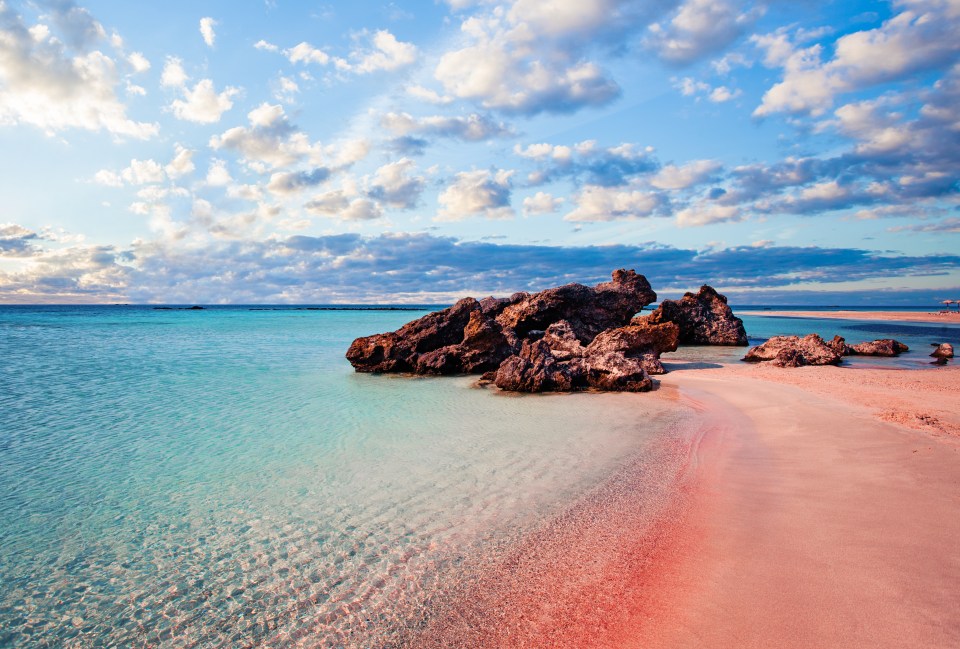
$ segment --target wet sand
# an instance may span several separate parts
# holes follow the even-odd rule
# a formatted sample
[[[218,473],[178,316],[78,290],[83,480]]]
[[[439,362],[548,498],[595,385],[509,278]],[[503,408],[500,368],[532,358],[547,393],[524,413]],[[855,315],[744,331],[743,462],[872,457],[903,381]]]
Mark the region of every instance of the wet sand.
[[[632,647],[960,647],[960,463],[960,367],[921,371],[803,368],[791,370],[746,364],[673,372],[662,377],[662,392],[676,391],[712,413],[715,435],[702,449],[695,500],[677,540],[684,555],[662,591],[670,612],[637,631]]]
[[[830,319],[888,321],[948,324],[960,324],[960,311],[947,311],[923,313],[918,312],[880,311],[779,311],[771,310],[755,311],[751,310],[740,313],[752,316]]]

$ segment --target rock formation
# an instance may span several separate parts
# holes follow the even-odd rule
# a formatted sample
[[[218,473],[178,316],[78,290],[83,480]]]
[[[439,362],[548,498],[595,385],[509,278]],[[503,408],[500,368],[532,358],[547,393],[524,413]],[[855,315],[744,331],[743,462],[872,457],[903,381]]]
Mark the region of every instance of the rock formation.
[[[645,319],[651,324],[670,322],[676,323],[680,330],[679,343],[695,345],[749,345],[742,320],[734,316],[725,296],[718,293],[711,286],[703,285],[696,294],[688,292],[679,300],[664,300],[658,308]]]
[[[650,329],[646,338],[627,326],[634,315],[657,298],[645,278],[631,270],[618,270],[613,273],[612,280],[593,287],[571,284],[531,294],[519,293],[507,298],[462,299],[451,307],[422,317],[393,332],[357,338],[345,355],[358,372],[406,372],[428,374],[488,373],[507,365],[497,383],[505,389],[526,391],[569,390],[588,386],[586,360],[603,350],[617,353],[644,367],[662,371],[656,349],[669,347],[661,329]],[[600,333],[622,327],[632,330],[613,337],[618,341],[598,345],[588,354],[587,349]],[[621,378],[612,382],[626,387],[614,389],[632,389],[643,381]],[[597,355],[593,376],[609,376],[612,370],[603,370]],[[643,347],[628,348],[626,340],[632,340]],[[597,383],[611,383],[608,378]]]
[[[888,357],[896,356],[909,350],[908,346],[893,339],[879,339],[873,341],[865,342],[854,345],[850,347],[849,355],[883,356]]]
[[[841,363],[841,355],[817,334],[811,334],[802,338],[795,336],[774,336],[761,345],[751,348],[742,360],[748,362],[766,362],[781,367],[796,367],[808,365],[835,365]]]
[[[952,344],[948,343],[933,344],[937,347],[930,356],[939,359],[946,359],[954,357],[954,350]]]

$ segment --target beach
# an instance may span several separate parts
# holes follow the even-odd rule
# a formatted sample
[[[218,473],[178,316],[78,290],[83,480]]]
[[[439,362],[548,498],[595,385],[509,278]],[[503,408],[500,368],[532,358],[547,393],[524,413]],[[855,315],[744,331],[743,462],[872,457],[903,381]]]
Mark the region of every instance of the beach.
[[[696,477],[695,497],[679,544],[687,549],[672,577],[670,613],[641,631],[634,646],[687,647],[948,647],[960,645],[960,560],[954,543],[960,531],[957,509],[960,504],[960,403],[956,398],[960,369],[953,367],[931,371],[859,370],[831,367],[789,369],[744,365],[672,372],[662,378],[662,389],[696,401],[711,413],[714,437],[701,445],[703,456]]]
[[[847,310],[825,311],[806,310],[802,311],[784,310],[753,310],[745,312],[752,316],[787,318],[805,318],[855,320],[949,324],[960,324],[960,312],[955,310],[932,312],[887,311],[859,311]]]

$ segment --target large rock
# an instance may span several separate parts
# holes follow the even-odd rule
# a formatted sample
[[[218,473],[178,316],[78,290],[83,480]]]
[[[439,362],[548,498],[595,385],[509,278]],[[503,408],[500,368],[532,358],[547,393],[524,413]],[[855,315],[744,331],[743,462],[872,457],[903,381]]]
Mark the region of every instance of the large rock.
[[[612,280],[593,287],[571,284],[533,294],[517,293],[509,298],[462,299],[447,309],[429,314],[407,324],[396,331],[355,339],[345,356],[358,372],[411,372],[421,374],[485,373],[498,369],[507,358],[520,357],[512,366],[520,378],[509,383],[524,386],[561,386],[566,383],[560,377],[555,381],[548,376],[536,381],[523,378],[529,369],[524,363],[549,373],[552,361],[568,362],[583,351],[575,353],[576,347],[589,344],[598,334],[608,329],[627,325],[634,314],[657,298],[645,278],[631,270],[618,270],[613,273]],[[543,338],[546,347],[523,345]],[[549,358],[542,352],[549,349]]]
[[[526,338],[530,332],[546,330],[551,324],[561,320],[566,320],[574,334],[582,343],[587,344],[598,334],[607,329],[628,324],[631,318],[645,306],[656,300],[656,296],[645,277],[630,270],[620,270],[613,272],[612,281],[599,284],[592,288],[576,283],[545,290],[522,299],[506,307],[495,319],[503,329],[513,331],[520,338]]]
[[[628,358],[637,359],[644,370],[649,374],[664,374],[664,369],[659,358],[662,353],[676,351],[679,337],[679,326],[672,322],[655,324],[635,319],[633,324],[599,333],[585,350],[585,357],[602,357],[614,352]]]
[[[559,361],[553,354],[548,344],[543,339],[530,341],[529,339],[524,341],[519,354],[510,357],[502,363],[496,373],[494,383],[503,390],[524,392],[569,391],[577,387],[582,387],[582,376],[578,367]]]
[[[880,356],[889,357],[896,356],[909,350],[908,346],[893,339],[877,339],[877,340],[865,342],[850,346],[850,355]]]
[[[779,367],[796,367],[808,365],[835,365],[841,363],[841,355],[817,334],[811,334],[802,338],[795,336],[774,336],[761,345],[751,348],[742,360],[748,362],[768,362]]]
[[[658,308],[645,318],[652,324],[672,322],[679,326],[679,343],[698,345],[737,345],[746,346],[748,342],[742,320],[734,316],[725,296],[718,293],[710,286],[704,285],[696,294],[688,292],[679,300],[664,300]]]

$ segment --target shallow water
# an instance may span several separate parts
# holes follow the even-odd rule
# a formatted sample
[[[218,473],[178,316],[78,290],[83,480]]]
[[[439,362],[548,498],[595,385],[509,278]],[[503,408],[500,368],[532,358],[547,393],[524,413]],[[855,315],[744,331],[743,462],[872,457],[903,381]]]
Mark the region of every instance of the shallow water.
[[[266,646],[373,646],[428,619],[436,598],[465,577],[459,567],[510,547],[620,468],[643,457],[658,432],[670,427],[678,415],[666,403],[634,395],[510,396],[473,388],[471,379],[415,379],[354,374],[342,355],[354,336],[392,329],[419,314],[407,312],[267,312],[228,307],[198,311],[158,311],[141,307],[0,307],[0,578],[0,646],[60,647],[117,646],[207,647]]]

